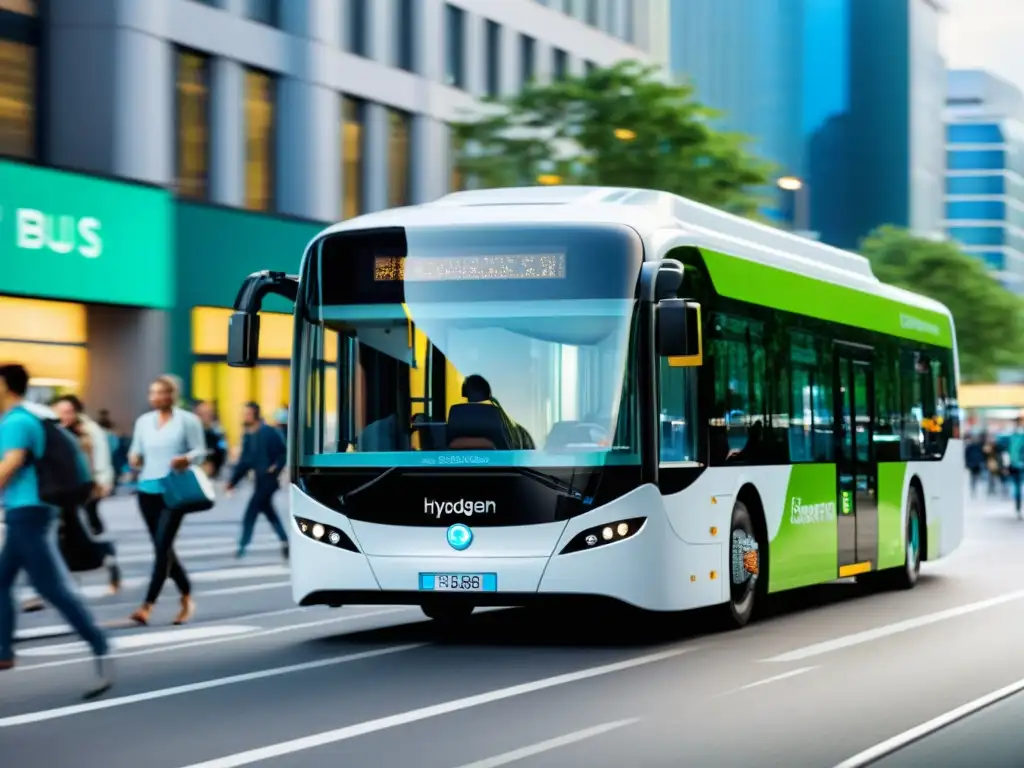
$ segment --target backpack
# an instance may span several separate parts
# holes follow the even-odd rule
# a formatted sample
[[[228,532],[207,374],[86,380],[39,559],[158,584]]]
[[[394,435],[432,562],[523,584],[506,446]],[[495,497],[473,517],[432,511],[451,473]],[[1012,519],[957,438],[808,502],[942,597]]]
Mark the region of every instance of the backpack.
[[[45,503],[60,507],[84,504],[90,497],[94,489],[94,484],[87,459],[76,437],[55,419],[39,418],[44,430],[45,447],[42,457],[34,457],[33,462],[36,470],[40,499]]]

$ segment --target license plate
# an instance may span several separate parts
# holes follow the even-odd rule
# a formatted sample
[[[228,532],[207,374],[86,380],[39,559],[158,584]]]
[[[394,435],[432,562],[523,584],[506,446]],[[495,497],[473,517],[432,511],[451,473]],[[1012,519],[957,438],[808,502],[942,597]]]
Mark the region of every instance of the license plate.
[[[493,573],[479,573],[475,574],[459,573],[419,573],[419,590],[424,591],[461,592],[497,592],[497,575]]]

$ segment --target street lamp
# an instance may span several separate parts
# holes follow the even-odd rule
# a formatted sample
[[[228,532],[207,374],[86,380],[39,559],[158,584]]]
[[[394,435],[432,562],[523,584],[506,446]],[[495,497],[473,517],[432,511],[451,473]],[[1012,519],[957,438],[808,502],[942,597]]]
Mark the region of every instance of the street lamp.
[[[810,228],[809,193],[808,187],[802,179],[794,176],[784,176],[777,179],[776,183],[779,188],[793,195],[794,212],[792,225],[794,230],[800,232],[808,232]]]
[[[627,128],[618,128],[614,130],[613,134],[618,140],[625,141],[631,141],[635,139],[637,135],[635,131]]]
[[[791,176],[785,176],[777,179],[777,186],[783,190],[796,192],[803,188],[803,182],[799,178]]]

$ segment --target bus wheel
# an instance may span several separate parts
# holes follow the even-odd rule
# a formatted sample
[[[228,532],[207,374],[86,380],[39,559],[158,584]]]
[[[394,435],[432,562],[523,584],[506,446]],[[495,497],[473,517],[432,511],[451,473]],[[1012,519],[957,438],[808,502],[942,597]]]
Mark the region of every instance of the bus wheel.
[[[903,566],[885,571],[879,574],[883,579],[883,585],[889,589],[904,590],[913,588],[919,580],[921,564],[923,514],[921,514],[921,502],[917,489],[911,486],[908,491],[908,506],[905,551],[905,562]]]
[[[723,617],[728,628],[741,628],[749,622],[753,614],[759,589],[758,581],[761,570],[761,553],[751,515],[743,502],[737,501],[733,509],[732,516],[730,542],[730,599],[723,607]]]
[[[427,617],[439,623],[446,624],[454,624],[468,620],[474,610],[474,606],[462,603],[424,603],[420,608]]]

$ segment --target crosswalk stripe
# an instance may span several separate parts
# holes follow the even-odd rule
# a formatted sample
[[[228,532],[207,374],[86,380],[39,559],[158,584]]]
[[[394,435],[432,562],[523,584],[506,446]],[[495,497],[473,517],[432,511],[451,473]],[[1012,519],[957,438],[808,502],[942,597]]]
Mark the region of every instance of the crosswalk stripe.
[[[289,576],[289,568],[278,565],[264,565],[266,566],[235,567],[201,571],[193,571],[189,573],[190,581],[197,583],[218,583]],[[81,596],[92,599],[109,596],[110,592],[109,585],[103,583],[82,585],[77,590]],[[122,590],[147,585],[150,576],[129,577],[122,580]],[[18,600],[24,600],[34,596],[34,591],[22,589],[18,593]]]

